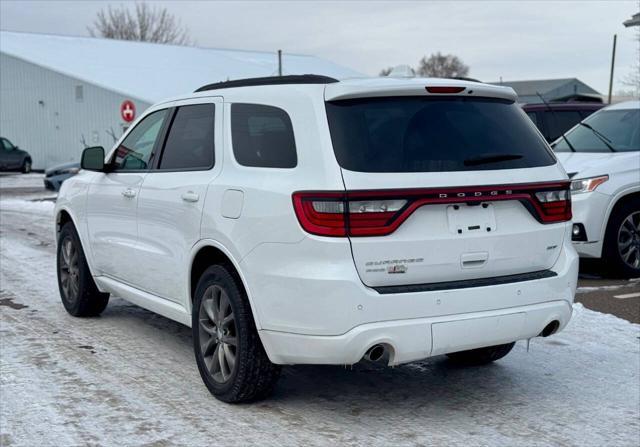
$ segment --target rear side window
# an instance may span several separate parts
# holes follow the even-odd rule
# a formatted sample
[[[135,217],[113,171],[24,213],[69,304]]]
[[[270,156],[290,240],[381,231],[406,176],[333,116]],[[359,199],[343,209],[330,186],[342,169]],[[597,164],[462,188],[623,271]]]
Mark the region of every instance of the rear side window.
[[[339,164],[345,169],[363,172],[433,172],[523,168],[555,164],[555,160],[532,122],[514,102],[486,98],[432,97],[395,97],[391,98],[371,98],[330,102],[326,104],[328,119],[334,151]]]
[[[271,106],[252,104],[243,104],[237,103],[231,105],[231,120],[233,151],[237,162],[244,166],[274,168],[294,168],[297,164],[297,158],[295,142],[290,116],[282,109]]]
[[[210,169],[214,164],[214,116],[215,108],[214,104],[200,104],[179,107],[174,117],[167,137],[159,167],[160,169],[181,170],[203,170]]]

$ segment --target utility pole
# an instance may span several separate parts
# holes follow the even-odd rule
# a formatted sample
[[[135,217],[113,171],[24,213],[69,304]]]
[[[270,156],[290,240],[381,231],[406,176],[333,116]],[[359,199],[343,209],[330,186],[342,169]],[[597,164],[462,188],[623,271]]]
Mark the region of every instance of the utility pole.
[[[282,76],[282,50],[280,49],[278,49],[278,76]]]
[[[615,58],[616,48],[617,36],[615,33],[613,37],[613,41],[612,58],[611,63],[610,78],[608,96],[608,103],[611,104],[612,96],[612,90],[614,71]]]

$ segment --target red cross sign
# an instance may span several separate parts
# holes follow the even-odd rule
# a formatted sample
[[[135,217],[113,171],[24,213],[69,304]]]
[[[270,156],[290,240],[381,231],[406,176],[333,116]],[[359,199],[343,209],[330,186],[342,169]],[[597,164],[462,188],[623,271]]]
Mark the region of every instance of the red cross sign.
[[[136,114],[135,106],[133,102],[129,100],[126,100],[121,103],[120,110],[121,116],[124,121],[128,123],[134,121]]]

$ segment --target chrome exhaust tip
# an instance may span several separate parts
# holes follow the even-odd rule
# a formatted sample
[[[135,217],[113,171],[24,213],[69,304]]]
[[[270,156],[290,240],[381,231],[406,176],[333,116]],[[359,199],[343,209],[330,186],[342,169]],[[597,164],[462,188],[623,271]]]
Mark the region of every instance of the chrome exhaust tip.
[[[380,361],[383,357],[386,351],[385,347],[380,344],[376,344],[367,350],[364,356],[364,360],[365,359],[372,362],[376,362]]]

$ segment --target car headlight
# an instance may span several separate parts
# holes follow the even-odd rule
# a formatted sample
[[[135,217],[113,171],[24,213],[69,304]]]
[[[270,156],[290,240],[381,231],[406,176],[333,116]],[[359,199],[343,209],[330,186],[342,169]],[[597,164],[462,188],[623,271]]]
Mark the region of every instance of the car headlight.
[[[77,174],[80,170],[80,168],[70,168],[68,169],[67,169],[59,171],[59,174]]]
[[[589,178],[572,180],[570,190],[572,194],[577,194],[589,192],[593,191],[600,185],[605,182],[610,178],[608,175],[593,177]]]

